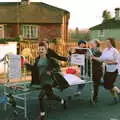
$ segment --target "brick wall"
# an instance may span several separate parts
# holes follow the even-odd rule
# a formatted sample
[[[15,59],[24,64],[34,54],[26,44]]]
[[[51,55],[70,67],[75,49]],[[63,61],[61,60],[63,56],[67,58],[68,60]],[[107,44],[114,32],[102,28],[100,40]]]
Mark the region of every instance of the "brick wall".
[[[61,38],[62,35],[60,34],[62,33],[61,24],[43,24],[39,25],[39,38],[37,38],[41,40],[46,39],[51,40]],[[17,37],[18,33],[18,32],[20,32],[20,26],[19,26],[16,24],[8,24],[5,29],[5,38],[12,38]],[[20,34],[22,33],[19,33]]]
[[[17,37],[18,29],[18,28],[17,24],[7,24],[5,27],[5,38],[13,38]]]
[[[46,39],[51,40],[56,39],[61,37],[61,24],[42,24],[41,26],[40,24],[39,32],[39,36],[40,40],[42,40],[46,38]]]

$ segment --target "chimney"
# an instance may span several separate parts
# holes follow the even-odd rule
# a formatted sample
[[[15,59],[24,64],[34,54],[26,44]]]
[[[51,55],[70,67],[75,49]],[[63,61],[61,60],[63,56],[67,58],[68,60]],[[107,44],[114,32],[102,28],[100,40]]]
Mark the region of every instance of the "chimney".
[[[120,8],[116,8],[115,11],[115,20],[120,20]]]
[[[30,4],[30,0],[21,0],[21,4],[24,5],[29,5]]]

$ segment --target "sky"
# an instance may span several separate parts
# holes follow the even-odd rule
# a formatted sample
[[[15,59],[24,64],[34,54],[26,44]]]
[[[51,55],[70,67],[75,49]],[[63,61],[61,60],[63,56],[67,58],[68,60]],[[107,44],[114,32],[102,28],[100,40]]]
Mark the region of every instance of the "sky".
[[[102,19],[102,12],[107,9],[109,11],[110,11],[113,16],[114,16],[115,11],[114,10],[114,9],[119,7],[120,9],[120,0],[31,0],[31,2],[42,2],[47,3],[54,6],[68,10],[71,14],[70,15],[69,28],[74,28],[78,27],[80,29],[84,29],[89,28],[96,25],[101,23]],[[0,0],[0,2],[16,2],[21,0]]]

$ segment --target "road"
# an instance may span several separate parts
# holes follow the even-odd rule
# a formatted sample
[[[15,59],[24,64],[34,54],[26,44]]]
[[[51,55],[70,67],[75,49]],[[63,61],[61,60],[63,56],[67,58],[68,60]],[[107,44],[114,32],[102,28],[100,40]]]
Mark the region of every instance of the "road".
[[[114,104],[111,96],[109,92],[110,91],[105,90],[101,85],[99,95],[99,100],[97,104],[95,105],[91,105],[90,102],[90,96],[91,92],[90,89],[90,85],[86,85],[84,89],[81,91],[81,95],[80,96],[75,98],[75,97],[71,100],[67,101],[68,106],[67,110],[63,110],[63,109],[60,104],[60,103],[53,101],[46,102],[46,109],[47,113],[46,120],[120,120],[120,101],[118,104]],[[32,119],[30,120],[35,120],[39,113],[39,109],[38,98],[39,91],[38,91],[30,94],[28,98],[28,107],[29,111],[28,112],[28,116],[31,116]],[[6,120],[7,116],[9,116],[11,111],[11,110],[10,106],[7,111],[8,112],[5,112],[1,110],[0,113],[0,120]],[[19,120],[23,120],[23,111],[19,111]],[[120,78],[118,78],[116,84],[116,85],[120,87]],[[66,94],[71,94],[70,91],[67,91]],[[2,90],[4,89],[0,89],[1,94],[2,92]]]

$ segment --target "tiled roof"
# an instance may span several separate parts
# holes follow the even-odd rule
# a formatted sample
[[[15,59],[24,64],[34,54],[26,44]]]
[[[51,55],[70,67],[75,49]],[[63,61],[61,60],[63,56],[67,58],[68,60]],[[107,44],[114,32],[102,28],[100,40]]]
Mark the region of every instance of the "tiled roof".
[[[104,22],[100,24],[90,28],[90,30],[95,30],[108,29],[120,29],[120,20],[115,20],[113,17],[113,19],[105,21]]]
[[[63,15],[67,14],[69,18],[70,13],[67,11],[60,8],[55,7],[41,2],[33,2],[28,5],[21,5],[21,3],[19,2],[0,2],[0,23],[62,23],[62,19]]]

